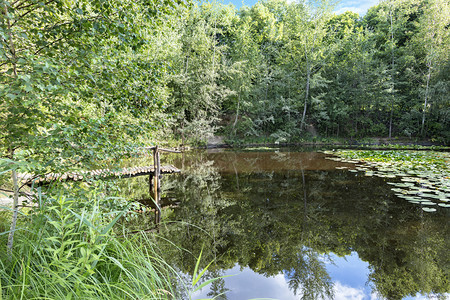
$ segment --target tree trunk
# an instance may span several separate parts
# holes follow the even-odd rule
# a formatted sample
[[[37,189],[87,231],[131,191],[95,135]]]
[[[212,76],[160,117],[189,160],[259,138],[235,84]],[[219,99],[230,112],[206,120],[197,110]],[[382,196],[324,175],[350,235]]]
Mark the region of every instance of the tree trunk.
[[[239,91],[238,95],[238,99],[236,113],[235,119],[233,125],[234,136],[235,134],[236,136],[236,127],[238,119],[240,104],[240,97],[241,95]]]
[[[426,108],[428,103],[429,93],[429,85],[431,74],[431,63],[429,63],[428,66],[428,73],[426,79],[426,86],[424,103],[421,128],[421,134],[423,138],[425,132],[424,128],[425,122],[426,112]]]
[[[14,239],[14,233],[16,229],[16,226],[18,214],[18,206],[19,194],[18,179],[17,172],[13,168],[11,176],[13,183],[13,213],[7,245],[7,249],[8,255],[11,260],[12,256],[12,251]],[[11,59],[13,70],[13,76],[17,79],[17,60],[14,41],[13,38],[13,34],[11,28],[11,24],[10,20],[8,16],[8,10],[6,4],[4,7],[4,11],[6,18],[6,22],[8,30],[9,38],[9,50],[11,54]],[[10,159],[14,161],[14,149],[12,146],[10,149]]]
[[[184,129],[185,119],[183,119],[181,125],[181,136],[183,148],[186,144],[185,142],[185,138]]]
[[[393,100],[391,100],[390,118],[389,121],[389,139],[391,139],[392,135],[392,127],[393,111]]]
[[[391,93],[392,93],[390,109],[389,128],[389,140],[391,139],[392,135],[393,112],[395,95],[395,87],[394,76],[395,74],[394,69],[395,65],[394,46],[394,35],[393,20],[393,16],[392,7],[390,7],[390,13],[389,11],[390,19],[391,39],[391,79],[392,89]]]
[[[11,260],[12,255],[12,251],[14,239],[14,233],[16,229],[16,226],[18,214],[18,205],[19,195],[18,178],[17,173],[15,169],[13,169],[12,172],[11,176],[13,183],[13,192],[14,190],[13,199],[13,214],[11,222],[10,230],[8,238],[7,247],[8,256]],[[11,151],[11,158],[12,160],[14,156],[14,152],[12,149]]]
[[[309,60],[308,62],[308,57],[307,52],[305,52],[306,58],[307,77],[305,91],[305,95],[304,108],[301,121],[300,127],[300,131],[302,131],[304,124],[306,115],[307,107],[307,103],[309,95],[310,83],[311,70]]]

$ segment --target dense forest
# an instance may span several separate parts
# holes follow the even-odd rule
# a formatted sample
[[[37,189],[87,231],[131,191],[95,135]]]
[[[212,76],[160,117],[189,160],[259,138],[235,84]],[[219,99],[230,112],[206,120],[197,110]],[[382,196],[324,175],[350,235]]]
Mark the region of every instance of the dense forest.
[[[170,1],[146,3],[89,1],[51,1],[47,3],[36,1],[2,1],[1,40],[1,86],[0,125],[3,156],[10,156],[12,150],[27,145],[35,145],[41,153],[54,146],[59,149],[77,149],[77,144],[105,150],[111,145],[123,147],[130,142],[180,139],[184,142],[204,142],[209,135],[221,134],[230,141],[259,140],[275,142],[294,142],[317,136],[324,137],[362,138],[370,136],[428,138],[448,144],[450,136],[449,59],[449,8],[446,0],[423,0],[384,1],[373,7],[362,17],[352,12],[334,15],[332,3],[325,1],[305,1],[293,2],[270,0],[259,2],[252,7],[243,6],[238,11],[234,6],[215,3],[196,5]],[[60,151],[70,156],[72,151]]]
[[[310,136],[344,137],[386,136],[429,137],[448,143],[449,132],[448,61],[449,46],[448,33],[449,15],[448,4],[444,1],[385,1],[373,8],[363,17],[351,12],[333,16],[333,6],[325,1],[292,3],[281,1],[262,1],[251,7],[243,7],[237,12],[233,7],[216,4],[205,4],[192,10],[184,17],[178,30],[166,29],[164,35],[171,38],[171,45],[179,51],[174,57],[166,58],[175,69],[176,75],[168,79],[169,111],[176,115],[172,127],[191,138],[199,138],[218,129],[230,137],[238,139],[245,137],[265,137],[274,142],[290,142]]]
[[[448,142],[449,126],[448,67],[449,42],[448,38],[449,10],[446,1],[385,1],[373,8],[363,17],[351,12],[333,16],[333,6],[327,1],[290,3],[283,1],[262,1],[251,7],[243,7],[237,12],[233,7],[216,4],[205,4],[192,10],[184,17],[178,30],[165,30],[165,36],[171,36],[173,45],[179,51],[175,58],[167,58],[175,69],[176,75],[169,79],[169,111],[176,115],[174,126],[183,134],[196,138],[220,128],[229,137],[269,137],[272,141],[289,142],[309,135],[331,137],[399,136],[416,137],[425,136]]]

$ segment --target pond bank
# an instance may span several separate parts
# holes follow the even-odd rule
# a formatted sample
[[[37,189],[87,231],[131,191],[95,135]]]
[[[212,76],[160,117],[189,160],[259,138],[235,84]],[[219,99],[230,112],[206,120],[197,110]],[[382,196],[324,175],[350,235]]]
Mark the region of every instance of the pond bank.
[[[391,139],[383,137],[378,137],[360,140],[346,139],[348,140],[343,139],[339,141],[328,141],[325,139],[314,141],[281,143],[273,142],[251,143],[228,143],[224,137],[216,136],[215,137],[208,139],[206,146],[207,149],[216,148],[235,148],[266,147],[272,148],[275,147],[334,147],[369,148],[375,150],[393,150],[397,149],[408,150],[430,150],[445,149],[450,150],[450,147],[444,144],[426,140],[417,141],[410,139],[399,139],[397,138]]]

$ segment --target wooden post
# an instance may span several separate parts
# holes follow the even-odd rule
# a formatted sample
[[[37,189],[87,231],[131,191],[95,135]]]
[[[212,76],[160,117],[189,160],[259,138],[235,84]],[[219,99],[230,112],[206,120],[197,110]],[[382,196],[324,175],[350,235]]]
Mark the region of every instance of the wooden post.
[[[157,185],[156,190],[157,188],[157,200],[156,198],[157,203],[158,219],[157,218],[158,224],[161,220],[161,181],[162,177],[161,172],[160,157],[160,153],[158,150],[157,155],[157,177],[158,175]]]
[[[159,155],[158,146],[157,146],[153,149],[154,171],[154,187],[153,185],[154,191],[154,200],[156,205],[155,216],[155,224],[159,224],[161,218],[160,199],[160,159]]]
[[[153,175],[155,174],[150,173],[149,176],[149,197],[151,197],[153,189]]]

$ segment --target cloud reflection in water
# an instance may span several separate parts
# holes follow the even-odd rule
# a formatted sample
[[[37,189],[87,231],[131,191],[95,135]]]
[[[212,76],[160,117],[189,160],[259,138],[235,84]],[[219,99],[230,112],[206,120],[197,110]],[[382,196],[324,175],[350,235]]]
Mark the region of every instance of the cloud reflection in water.
[[[229,300],[246,300],[254,298],[270,298],[282,300],[296,300],[301,298],[301,295],[295,295],[293,291],[289,289],[289,285],[285,276],[281,274],[272,277],[268,277],[254,272],[249,268],[245,268],[241,271],[238,265],[233,268],[226,271],[224,275],[236,275],[225,279],[226,288],[231,289],[227,294]],[[371,288],[365,285],[369,272],[367,263],[360,260],[356,252],[351,255],[343,258],[332,255],[334,264],[327,262],[327,269],[334,283],[334,290],[335,300],[355,300],[376,299],[375,295],[371,295]],[[193,295],[193,299],[202,298],[207,298],[209,288],[205,288],[198,293]]]

